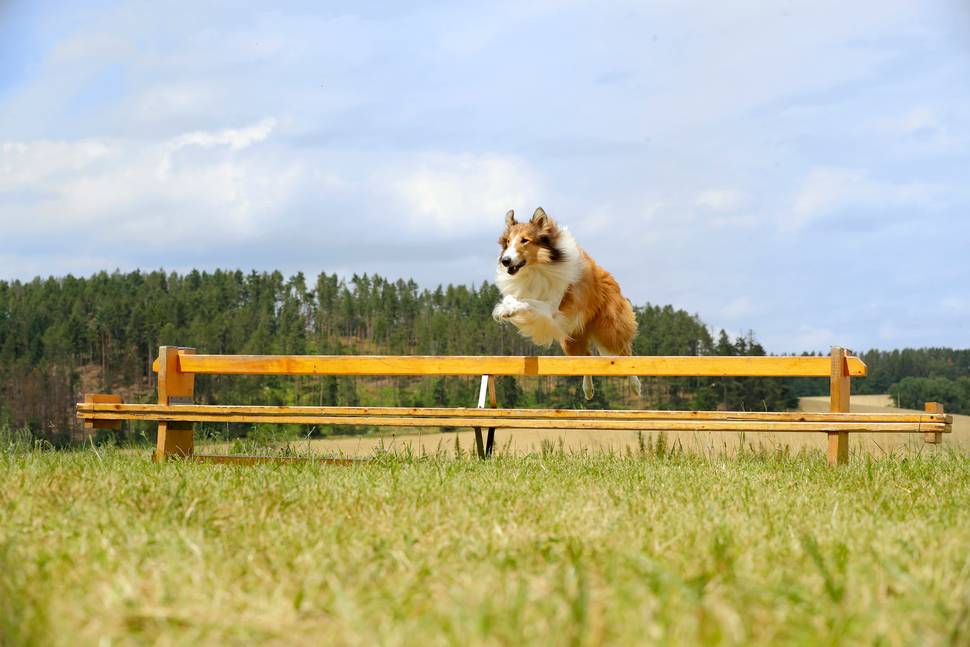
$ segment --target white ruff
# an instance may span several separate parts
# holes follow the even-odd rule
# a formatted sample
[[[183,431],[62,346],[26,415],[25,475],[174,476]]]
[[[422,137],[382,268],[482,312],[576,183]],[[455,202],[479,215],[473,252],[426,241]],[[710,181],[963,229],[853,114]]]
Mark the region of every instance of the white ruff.
[[[577,244],[568,229],[561,227],[557,246],[564,259],[554,263],[528,264],[514,275],[509,275],[505,268],[498,264],[496,271],[496,283],[505,298],[495,308],[492,315],[497,319],[505,319],[513,323],[523,335],[532,339],[536,344],[547,345],[553,341],[561,341],[575,332],[577,322],[568,321],[559,311],[559,306],[569,286],[578,281],[583,271],[583,260]]]

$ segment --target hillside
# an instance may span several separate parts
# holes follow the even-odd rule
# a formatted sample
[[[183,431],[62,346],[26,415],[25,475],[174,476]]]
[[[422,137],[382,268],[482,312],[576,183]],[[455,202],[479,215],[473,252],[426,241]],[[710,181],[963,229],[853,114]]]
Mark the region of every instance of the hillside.
[[[33,434],[58,444],[86,437],[73,415],[74,403],[86,392],[115,392],[130,402],[147,402],[156,398],[151,362],[160,344],[191,346],[210,353],[501,355],[558,353],[558,348],[536,348],[509,325],[495,323],[490,314],[500,294],[492,283],[421,288],[412,280],[355,275],[348,279],[323,272],[312,281],[300,273],[287,278],[278,272],[217,271],[184,273],[138,272],[0,282],[0,426],[30,429]],[[797,397],[824,394],[828,387],[825,379],[703,378],[644,379],[644,397],[636,398],[622,380],[599,380],[594,401],[583,399],[579,378],[498,379],[499,400],[510,406],[684,409],[784,410],[797,407]],[[197,403],[328,405],[380,404],[393,406],[466,405],[474,401],[478,383],[471,379],[380,379],[205,376],[196,382]],[[870,377],[852,383],[856,393],[870,393],[880,384],[914,407],[929,399],[945,402],[949,411],[970,411],[970,351],[938,348],[864,352],[861,357],[870,365]],[[638,355],[765,355],[753,332],[732,338],[723,331],[715,333],[697,316],[673,307],[648,304],[635,306],[638,328],[633,351]],[[130,437],[154,433],[149,425],[133,425],[125,433]],[[230,437],[247,433],[250,428],[239,426],[228,429]],[[327,428],[308,431],[317,436],[333,433]]]
[[[301,273],[287,278],[280,273],[228,271],[176,273],[157,271],[41,279],[25,283],[0,281],[0,425],[31,428],[32,432],[58,443],[79,429],[72,408],[83,392],[117,392],[130,401],[152,401],[155,388],[151,362],[160,344],[191,346],[210,353],[497,355],[557,353],[558,349],[536,348],[509,325],[499,325],[490,314],[500,295],[494,285],[451,285],[422,290],[414,281],[355,275],[348,280],[324,273],[311,282]],[[781,379],[695,379],[647,380],[643,399],[638,399],[619,381],[603,381],[592,403],[583,400],[579,379],[506,379],[497,381],[501,400],[509,405],[574,407],[733,408],[783,409],[795,405],[790,387]],[[379,404],[405,406],[467,404],[474,401],[477,381],[452,378],[430,380],[278,377],[244,378],[213,376],[196,380],[196,402],[207,403],[322,405]],[[765,355],[752,333],[732,339],[723,331],[716,337],[698,317],[671,307],[646,304],[635,307],[639,328],[633,351],[639,355]],[[130,433],[150,432],[150,428],[134,426]],[[248,428],[232,428],[231,434],[245,433]]]

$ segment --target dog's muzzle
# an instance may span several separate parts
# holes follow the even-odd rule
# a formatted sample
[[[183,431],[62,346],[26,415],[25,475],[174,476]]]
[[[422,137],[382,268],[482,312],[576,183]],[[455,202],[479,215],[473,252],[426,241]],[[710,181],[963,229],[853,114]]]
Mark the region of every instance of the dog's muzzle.
[[[518,263],[513,264],[511,257],[507,256],[503,256],[500,260],[502,266],[506,268],[509,275],[515,275],[521,268],[525,266],[526,262],[527,261],[523,260]]]

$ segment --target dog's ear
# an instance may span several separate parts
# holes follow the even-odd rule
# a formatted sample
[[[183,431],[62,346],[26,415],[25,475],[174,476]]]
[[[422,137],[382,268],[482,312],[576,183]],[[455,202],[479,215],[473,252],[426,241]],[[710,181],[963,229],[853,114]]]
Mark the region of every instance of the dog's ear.
[[[542,207],[538,207],[535,211],[530,221],[535,226],[543,230],[551,228],[552,224],[552,220],[545,212]]]
[[[517,224],[514,215],[514,210],[510,209],[507,213],[505,217],[505,221],[507,228]]]

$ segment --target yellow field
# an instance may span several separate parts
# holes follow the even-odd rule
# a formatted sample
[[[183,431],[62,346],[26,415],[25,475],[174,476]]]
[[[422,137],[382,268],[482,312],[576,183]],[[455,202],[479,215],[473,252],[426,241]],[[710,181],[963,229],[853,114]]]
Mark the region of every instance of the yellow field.
[[[345,436],[290,444],[297,451],[310,450],[321,453],[354,456],[369,456],[381,448],[391,451],[411,451],[417,455],[443,452],[454,453],[456,445],[464,452],[474,452],[474,435],[472,431],[447,432],[429,431],[415,434],[412,430],[386,430],[381,434],[365,437]],[[545,447],[561,447],[568,452],[595,452],[610,451],[622,453],[629,448],[634,449],[639,445],[638,431],[540,430],[500,430],[496,431],[496,450],[517,455],[541,451]],[[787,447],[791,450],[810,449],[825,450],[826,435],[817,433],[744,433],[688,432],[666,432],[665,437],[668,445],[705,453],[734,453],[741,445],[758,448]],[[900,447],[921,448],[929,452],[938,448],[924,443],[918,434],[850,434],[850,451],[864,451],[878,456]],[[889,395],[853,396],[851,412],[908,411],[891,407]],[[970,448],[970,416],[954,416],[954,433],[945,435],[942,447]],[[801,398],[800,409],[809,412],[828,411],[828,397]],[[657,436],[659,432],[643,432],[643,441]]]

